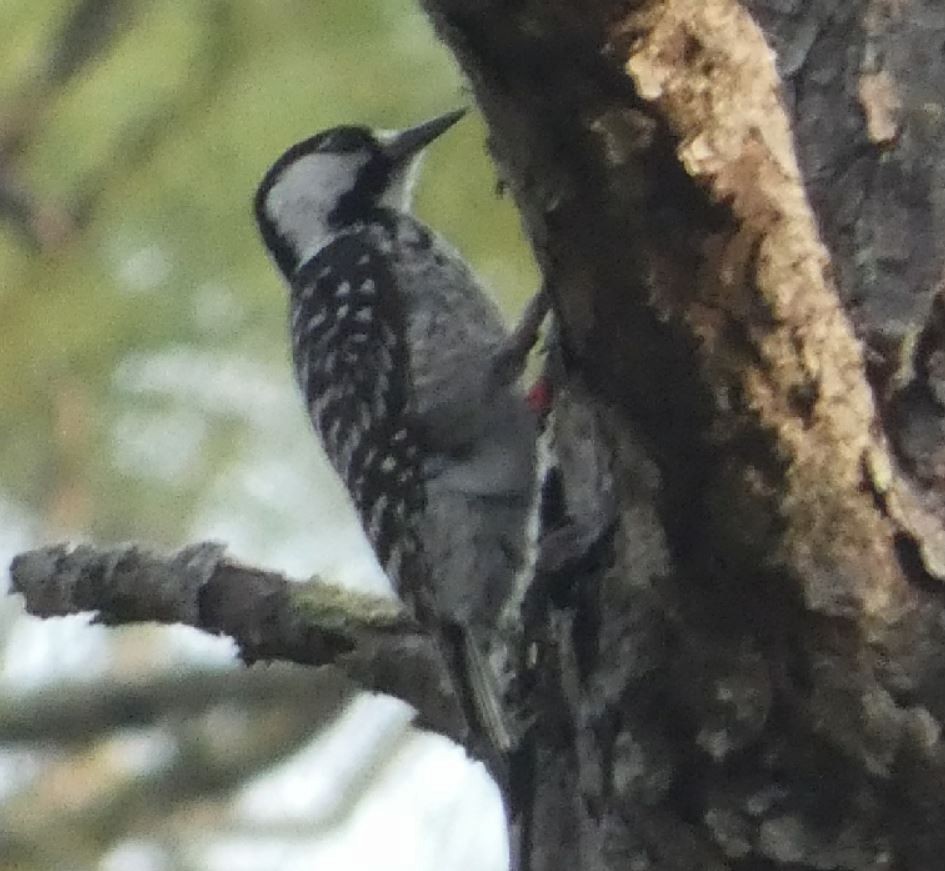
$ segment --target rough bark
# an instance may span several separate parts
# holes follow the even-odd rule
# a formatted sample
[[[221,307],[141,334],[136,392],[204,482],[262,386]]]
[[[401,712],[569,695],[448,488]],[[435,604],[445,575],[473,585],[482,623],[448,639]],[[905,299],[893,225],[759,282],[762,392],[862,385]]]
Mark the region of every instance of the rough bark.
[[[489,125],[491,151],[518,205],[554,301],[567,373],[559,387],[557,441],[563,447],[594,433],[614,477],[617,522],[612,556],[559,584],[528,630],[542,651],[535,674],[537,717],[520,786],[526,811],[523,865],[537,869],[933,868],[945,853],[945,748],[941,742],[945,555],[942,523],[943,309],[938,295],[941,269],[945,8],[930,2],[739,2],[727,0],[568,3],[423,0],[440,35],[457,55]],[[605,511],[571,489],[570,514]],[[586,458],[565,451],[571,479],[579,481]]]

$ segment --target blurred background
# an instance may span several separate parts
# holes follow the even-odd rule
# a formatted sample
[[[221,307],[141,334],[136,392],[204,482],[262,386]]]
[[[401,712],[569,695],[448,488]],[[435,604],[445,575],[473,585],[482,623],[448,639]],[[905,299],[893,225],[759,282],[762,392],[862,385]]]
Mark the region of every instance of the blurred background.
[[[364,588],[383,589],[385,583],[309,430],[288,369],[284,290],[255,236],[249,202],[265,169],[287,145],[335,123],[358,121],[385,127],[403,127],[470,101],[455,67],[412,0],[4,0],[0,12],[0,559],[5,567],[16,552],[53,541],[142,542],[164,550],[212,537],[241,559],[303,579],[317,574]],[[100,629],[81,617],[42,622],[25,616],[16,597],[0,597],[0,871],[241,869],[502,869],[506,860],[501,808],[486,774],[446,741],[412,730],[410,709],[394,701],[355,694],[334,676],[286,666],[238,667],[230,643],[181,628]],[[538,282],[511,203],[498,197],[479,119],[471,116],[431,149],[419,188],[417,211],[470,258],[511,320]]]

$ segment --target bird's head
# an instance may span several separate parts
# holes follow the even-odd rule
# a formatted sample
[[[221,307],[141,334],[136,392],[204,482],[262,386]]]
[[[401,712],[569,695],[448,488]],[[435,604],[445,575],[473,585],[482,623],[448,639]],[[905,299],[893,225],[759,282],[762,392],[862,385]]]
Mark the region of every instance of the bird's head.
[[[292,146],[271,166],[260,184],[255,197],[255,214],[263,239],[281,270],[288,277],[343,228],[366,218],[377,207],[409,211],[413,185],[424,148],[461,118],[466,111],[462,108],[410,128],[398,131],[382,131],[360,126],[341,126],[329,129]]]

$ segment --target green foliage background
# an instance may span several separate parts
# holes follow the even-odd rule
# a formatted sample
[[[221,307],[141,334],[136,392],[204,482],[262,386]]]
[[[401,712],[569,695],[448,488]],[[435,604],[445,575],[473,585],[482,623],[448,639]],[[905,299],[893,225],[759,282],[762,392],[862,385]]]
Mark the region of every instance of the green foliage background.
[[[210,501],[216,516],[250,510],[247,488],[232,487],[237,470],[279,459],[285,464],[298,449],[298,475],[313,488],[327,486],[299,406],[270,399],[289,390],[283,288],[257,242],[249,205],[258,178],[285,146],[333,123],[357,121],[394,128],[469,102],[454,65],[410,0],[83,0],[16,0],[0,4],[0,178],[29,200],[33,212],[23,226],[8,216],[0,224],[0,496],[35,519],[38,539],[80,534],[100,541],[142,539],[169,546],[187,539]],[[467,119],[432,149],[419,191],[418,212],[462,249],[511,315],[536,286],[535,276],[511,203],[499,199],[478,118]],[[289,509],[258,510],[253,521],[266,542],[284,534],[280,518],[306,511],[303,498]],[[254,429],[279,435],[255,439]]]
[[[336,122],[403,127],[470,101],[454,65],[411,0],[8,0],[0,3],[0,562],[22,549],[58,540],[140,541],[166,548],[213,536],[239,556],[302,577],[318,571],[338,580],[372,579],[339,486],[316,448],[289,370],[284,288],[256,236],[250,208],[255,186],[270,163],[290,144]],[[229,844],[246,823],[226,811],[240,787],[305,748],[336,719],[350,690],[329,687],[307,669],[240,672],[228,644],[174,628],[105,630],[78,618],[39,622],[25,616],[18,598],[0,596],[0,870],[313,867],[311,856],[338,856],[336,868],[393,845],[431,860],[397,867],[438,867],[451,849],[470,853],[450,867],[486,867],[482,843],[451,834],[459,805],[436,799],[454,789],[480,832],[492,801],[496,844],[502,836],[492,785],[455,748],[408,730],[409,715],[363,701],[346,729],[380,728],[377,741],[331,745],[300,778],[311,783],[340,771],[334,807],[300,825],[299,864],[286,863],[285,832],[245,834],[255,845],[276,844],[276,860]],[[537,282],[511,202],[499,199],[479,120],[472,114],[430,150],[416,210],[466,254],[512,318]],[[129,714],[139,694],[155,699],[152,716]],[[405,800],[411,783],[432,778],[440,785]],[[278,805],[279,789],[269,787],[262,804]],[[130,865],[126,848],[153,857]],[[475,800],[475,777],[491,798]]]

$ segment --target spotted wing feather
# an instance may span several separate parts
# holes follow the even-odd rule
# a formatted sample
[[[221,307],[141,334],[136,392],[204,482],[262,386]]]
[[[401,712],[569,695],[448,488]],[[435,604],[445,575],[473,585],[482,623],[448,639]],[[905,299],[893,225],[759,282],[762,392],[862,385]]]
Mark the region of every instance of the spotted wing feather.
[[[405,342],[404,318],[393,277],[380,252],[363,237],[354,233],[337,238],[299,268],[292,281],[291,324],[294,368],[310,417],[329,459],[350,492],[362,524],[380,562],[397,587],[406,561],[417,549],[412,521],[422,509],[423,501],[416,442],[410,418],[409,352]]]

